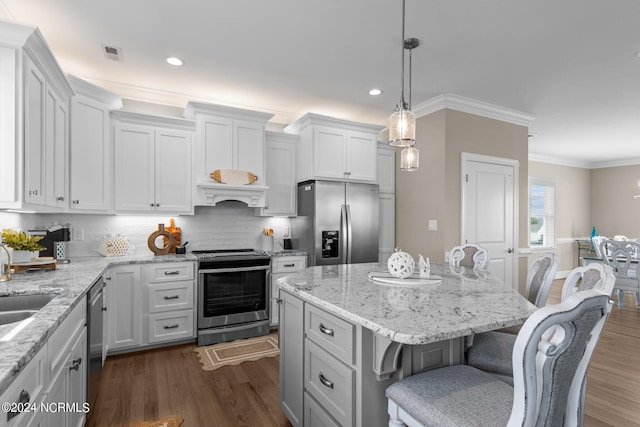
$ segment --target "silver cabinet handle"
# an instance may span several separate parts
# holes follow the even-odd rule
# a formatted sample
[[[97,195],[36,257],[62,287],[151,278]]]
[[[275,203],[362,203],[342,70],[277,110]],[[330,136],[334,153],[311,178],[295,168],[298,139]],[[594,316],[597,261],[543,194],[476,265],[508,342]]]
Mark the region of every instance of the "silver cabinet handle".
[[[177,299],[179,298],[179,295],[174,295],[170,296],[166,296],[162,297],[166,300],[170,300]]]
[[[79,367],[82,361],[82,358],[77,358],[79,359],[75,359],[72,361],[72,365],[68,368],[71,370],[78,371],[79,369]]]
[[[334,336],[334,330],[332,329],[327,328],[321,323],[320,322],[319,329],[322,333],[330,336]]]
[[[163,327],[165,330],[178,328],[179,326],[179,324],[174,324],[172,325],[166,325]]]
[[[64,201],[64,197],[60,196],[55,199],[58,201]]]
[[[178,270],[174,270],[176,271],[165,271],[164,274],[165,276],[172,275],[176,275],[180,274],[180,271]]]
[[[79,200],[72,200],[72,204],[77,204],[75,205],[79,204]]]
[[[20,393],[19,398],[19,399],[16,403],[24,405],[30,402],[30,396],[29,392],[23,389]],[[8,411],[7,414],[7,422],[8,422],[13,418],[19,415],[20,415],[21,412],[17,411]]]
[[[335,388],[334,387],[334,383],[331,381],[325,378],[322,372],[320,372],[319,375],[319,379],[322,384],[327,387],[331,389]]]
[[[295,264],[293,263],[289,264],[283,264],[283,267],[295,267]]]

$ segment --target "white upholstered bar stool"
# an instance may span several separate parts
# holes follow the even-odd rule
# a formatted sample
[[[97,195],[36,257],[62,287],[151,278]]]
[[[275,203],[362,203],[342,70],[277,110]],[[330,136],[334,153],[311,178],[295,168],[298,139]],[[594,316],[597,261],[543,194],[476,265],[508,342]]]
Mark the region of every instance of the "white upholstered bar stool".
[[[490,427],[547,425],[552,426],[578,426],[580,422],[580,396],[588,364],[594,349],[611,309],[610,297],[599,291],[591,290],[575,293],[562,303],[540,308],[527,319],[516,339],[512,360],[514,376],[514,386],[509,385],[482,371],[466,365],[457,365],[429,371],[402,379],[387,388],[389,426],[423,426],[456,427],[475,426]]]
[[[468,244],[453,247],[449,253],[449,265],[457,267],[477,268],[485,270],[488,268],[489,262],[489,258],[488,251],[484,248],[476,244],[466,243]]]

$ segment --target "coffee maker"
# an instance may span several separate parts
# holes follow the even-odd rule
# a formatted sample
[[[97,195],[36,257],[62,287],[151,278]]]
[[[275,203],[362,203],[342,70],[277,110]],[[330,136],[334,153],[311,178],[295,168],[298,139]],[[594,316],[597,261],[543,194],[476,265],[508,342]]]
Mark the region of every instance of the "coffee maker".
[[[58,263],[68,263],[67,255],[66,242],[70,241],[70,229],[69,225],[62,226],[60,225],[55,225],[36,230],[29,230],[27,234],[34,235],[40,235],[44,237],[39,243],[47,249],[40,252],[40,256],[43,257],[50,256],[56,258]]]

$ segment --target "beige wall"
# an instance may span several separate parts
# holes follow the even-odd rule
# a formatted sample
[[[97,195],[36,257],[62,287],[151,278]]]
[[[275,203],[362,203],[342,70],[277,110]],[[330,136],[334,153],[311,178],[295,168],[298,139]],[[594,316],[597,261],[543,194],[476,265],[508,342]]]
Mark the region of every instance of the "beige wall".
[[[624,235],[631,238],[640,238],[640,199],[633,199],[633,195],[640,195],[640,165],[591,169],[591,195],[590,208],[592,225],[596,226],[598,233],[605,236]]]
[[[453,110],[446,109],[418,119],[416,145],[420,152],[420,169],[415,172],[401,172],[398,164],[396,168],[396,245],[416,257],[418,253],[429,257],[436,262],[444,261],[444,252],[460,243],[461,153],[466,152],[519,160],[519,212],[518,229],[520,245],[526,244],[528,149],[528,128]],[[428,219],[437,219],[439,231],[427,231]]]
[[[556,229],[557,247],[555,251],[559,258],[559,272],[568,272],[578,265],[576,238],[589,237],[591,230],[591,212],[592,173],[590,169],[541,163],[531,161],[529,165],[529,176],[554,180],[556,184]],[[535,253],[529,256],[529,263],[536,257]]]

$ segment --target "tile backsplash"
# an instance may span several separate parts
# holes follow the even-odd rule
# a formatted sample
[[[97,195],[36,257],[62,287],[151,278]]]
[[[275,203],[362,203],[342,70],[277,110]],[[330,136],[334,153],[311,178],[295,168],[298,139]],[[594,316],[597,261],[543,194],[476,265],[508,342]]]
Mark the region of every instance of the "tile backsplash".
[[[188,251],[199,249],[218,248],[253,248],[260,249],[260,241],[264,228],[272,228],[274,232],[274,250],[282,249],[284,233],[291,229],[289,218],[273,217],[261,217],[255,215],[255,208],[250,208],[239,202],[228,201],[220,203],[214,207],[196,207],[194,216],[174,216],[176,226],[182,228],[181,239],[182,243],[189,242],[187,247]],[[70,224],[72,241],[68,243],[67,249],[69,258],[98,254],[95,250],[100,240],[107,234],[120,234],[126,237],[135,248],[135,254],[151,253],[147,245],[148,236],[158,229],[158,224],[164,224],[168,227],[171,216],[68,214],[32,214],[0,212],[0,228],[11,228],[25,230],[56,224]]]

